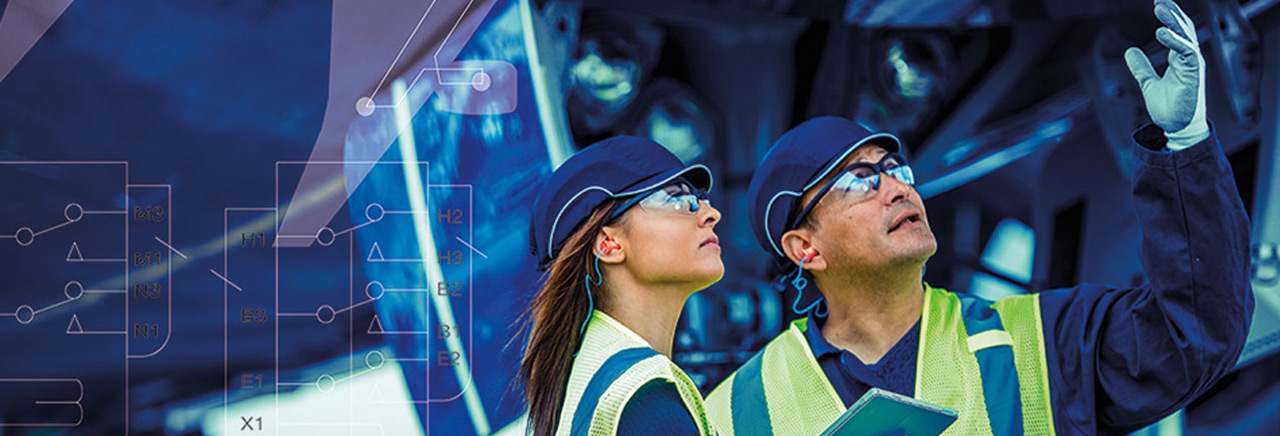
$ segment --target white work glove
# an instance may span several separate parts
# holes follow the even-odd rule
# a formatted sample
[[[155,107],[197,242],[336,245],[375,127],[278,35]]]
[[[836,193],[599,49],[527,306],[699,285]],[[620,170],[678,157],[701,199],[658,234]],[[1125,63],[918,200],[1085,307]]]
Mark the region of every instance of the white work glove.
[[[1156,37],[1159,42],[1169,49],[1169,66],[1163,78],[1157,75],[1146,55],[1138,47],[1131,47],[1125,53],[1126,62],[1133,76],[1139,83],[1148,112],[1153,122],[1163,129],[1168,140],[1167,146],[1170,150],[1177,151],[1191,146],[1209,137],[1209,128],[1206,120],[1204,63],[1194,25],[1188,16],[1171,0],[1155,0],[1154,12],[1158,19],[1168,27],[1157,28]]]

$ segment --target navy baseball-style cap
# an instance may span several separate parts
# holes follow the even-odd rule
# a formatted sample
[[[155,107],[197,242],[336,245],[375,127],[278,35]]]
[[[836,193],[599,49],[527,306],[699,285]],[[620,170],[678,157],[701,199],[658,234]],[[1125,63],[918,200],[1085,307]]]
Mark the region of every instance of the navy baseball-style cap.
[[[865,144],[872,143],[892,152],[898,152],[902,146],[900,140],[892,134],[872,132],[845,118],[826,116],[809,120],[784,133],[766,153],[753,175],[748,191],[748,210],[750,223],[759,244],[768,252],[781,259],[786,259],[781,243],[782,236],[794,223],[788,222],[797,209],[804,206],[799,204],[804,192],[812,188],[850,154]]]
[[[558,253],[565,240],[591,215],[595,208],[609,199],[642,194],[661,188],[681,177],[696,188],[710,192],[712,185],[712,172],[703,165],[685,165],[673,154],[661,145],[649,139],[632,136],[616,136],[593,144],[572,156],[556,169],[540,192],[536,200],[531,222],[531,247],[541,269],[547,268]]]

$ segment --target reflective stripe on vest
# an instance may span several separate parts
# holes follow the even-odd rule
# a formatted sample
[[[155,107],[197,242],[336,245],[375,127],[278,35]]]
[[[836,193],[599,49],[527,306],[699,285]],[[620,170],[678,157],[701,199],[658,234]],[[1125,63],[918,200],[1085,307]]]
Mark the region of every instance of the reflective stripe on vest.
[[[658,355],[657,351],[647,347],[638,347],[623,350],[611,355],[593,375],[582,396],[585,399],[595,399],[595,401],[579,401],[571,428],[571,435],[579,436],[587,435],[596,406],[599,404],[599,400],[618,378],[641,361]]]
[[[804,435],[809,436],[821,433],[847,409],[810,352],[804,335],[807,325],[804,318],[793,322],[786,331],[753,357],[709,395],[706,403],[709,417],[720,435],[745,434]]]
[[[1038,297],[1034,295],[1010,297],[994,304],[975,297],[962,297],[926,285],[920,344],[917,356],[916,398],[956,410],[961,417],[945,434],[985,434],[1004,435],[1029,434],[1054,435],[1049,395]],[[805,423],[818,425],[819,432],[846,410],[818,365],[804,336],[805,320],[801,319],[793,324],[708,396],[706,403],[708,414],[722,435],[741,434],[815,434]],[[800,403],[787,407],[774,399],[786,391]]]
[[[1019,381],[1019,388],[1022,407],[1023,427],[1027,434],[1046,435],[1052,436],[1056,434],[1052,412],[1044,338],[1039,296],[1035,294],[1003,298],[991,305],[999,314],[1005,327],[1013,341],[1014,360]]]
[[[732,405],[732,419],[734,428],[757,428],[764,432],[772,433],[768,411],[765,402],[751,401],[739,401]],[[759,391],[749,395],[757,397],[764,397],[765,393],[761,381],[761,367],[763,360],[763,353],[759,353],[744,364],[742,373],[733,381],[733,385],[736,390],[744,393],[754,391]]]
[[[1024,435],[1019,383],[1014,362],[1012,339],[1005,329],[997,313],[987,301],[971,297],[960,299],[963,322],[968,336],[965,345],[969,352],[975,356],[981,377],[982,392],[990,425],[991,433],[996,436]]]
[[[681,399],[702,435],[713,435],[697,388],[679,368],[665,356],[655,351],[640,337],[601,311],[596,311],[588,325],[581,349],[573,364],[561,409],[556,435],[614,435],[626,404],[639,388],[650,381],[660,379],[671,381],[676,387]]]

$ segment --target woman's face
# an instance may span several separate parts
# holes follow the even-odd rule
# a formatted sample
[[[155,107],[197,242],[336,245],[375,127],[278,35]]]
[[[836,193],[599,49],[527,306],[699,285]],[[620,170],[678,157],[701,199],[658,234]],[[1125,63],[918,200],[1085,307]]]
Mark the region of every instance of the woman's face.
[[[677,182],[645,196],[638,204],[627,209],[613,227],[617,230],[618,240],[626,254],[621,266],[627,269],[636,280],[643,284],[688,286],[696,290],[701,290],[717,282],[724,274],[719,240],[712,229],[722,216],[708,201],[698,199],[698,193],[685,182]]]

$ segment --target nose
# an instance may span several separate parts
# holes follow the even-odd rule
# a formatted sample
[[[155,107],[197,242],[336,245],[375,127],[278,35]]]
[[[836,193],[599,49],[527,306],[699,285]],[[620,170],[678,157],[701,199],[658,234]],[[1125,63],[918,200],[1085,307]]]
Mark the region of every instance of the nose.
[[[713,227],[721,219],[721,214],[719,210],[712,206],[707,202],[703,201],[699,212],[699,227]]]
[[[881,179],[880,194],[884,197],[886,205],[891,205],[900,201],[906,201],[913,187],[887,174],[881,174],[880,181]]]

